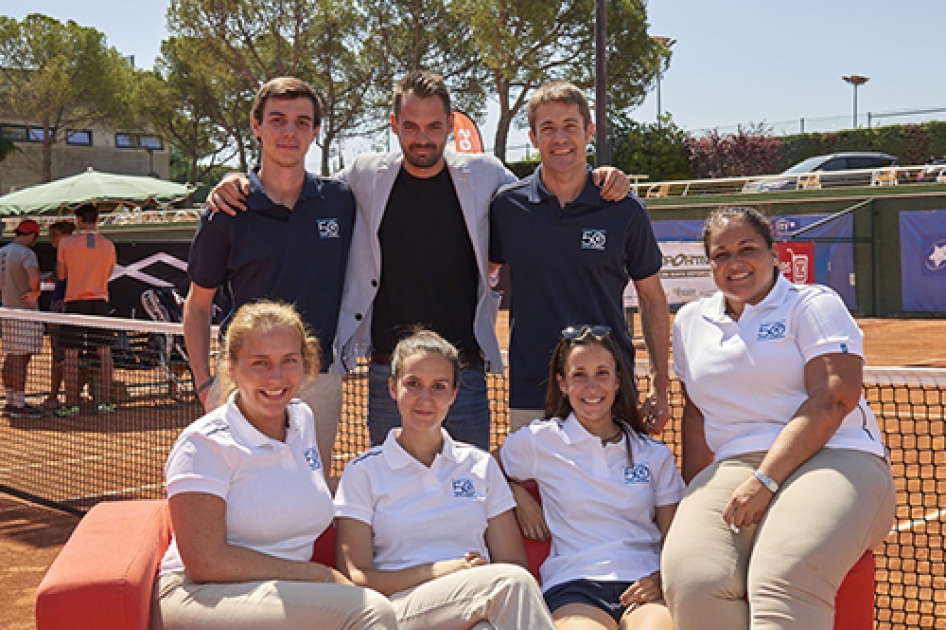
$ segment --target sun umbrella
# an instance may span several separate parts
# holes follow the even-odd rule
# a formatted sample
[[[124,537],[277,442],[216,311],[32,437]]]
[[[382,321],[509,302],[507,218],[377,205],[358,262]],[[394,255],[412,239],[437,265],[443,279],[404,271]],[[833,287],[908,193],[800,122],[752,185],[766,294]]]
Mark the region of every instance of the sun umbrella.
[[[27,214],[53,214],[72,209],[83,203],[135,205],[140,206],[151,202],[170,203],[182,200],[193,192],[193,187],[145,176],[122,175],[95,171],[90,168],[84,173],[33,186],[0,197],[0,217]]]

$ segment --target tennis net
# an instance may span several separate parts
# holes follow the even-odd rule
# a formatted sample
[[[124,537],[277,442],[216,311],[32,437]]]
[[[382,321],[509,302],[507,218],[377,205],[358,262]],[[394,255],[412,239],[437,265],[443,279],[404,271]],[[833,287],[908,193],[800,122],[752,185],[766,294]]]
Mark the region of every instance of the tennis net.
[[[79,352],[79,372],[83,395],[79,413],[62,417],[49,413],[26,417],[4,416],[0,421],[0,490],[73,513],[83,513],[98,501],[163,498],[163,461],[180,431],[202,414],[183,349],[182,325],[149,321],[74,316],[0,309],[5,334],[11,321],[42,324],[44,331],[41,347],[29,364],[25,402],[38,408],[49,397],[52,368],[62,362],[60,327],[79,324],[88,340],[109,341],[115,366],[109,401],[117,407],[113,413],[98,413],[103,397],[100,361],[96,351],[84,349]],[[876,627],[883,630],[940,628],[946,616],[946,567],[943,523],[946,518],[946,369],[870,368],[865,370],[865,394],[884,431],[898,493],[897,520],[884,544],[876,550]],[[344,405],[331,470],[337,476],[346,463],[369,446],[366,427],[367,365],[361,365],[344,382]],[[492,447],[500,446],[508,431],[506,378],[496,375],[487,378],[492,416]],[[661,437],[680,458],[682,398],[678,381],[671,381],[672,419]],[[640,390],[647,391],[646,371],[638,364]],[[3,349],[15,348],[21,337],[3,338]]]

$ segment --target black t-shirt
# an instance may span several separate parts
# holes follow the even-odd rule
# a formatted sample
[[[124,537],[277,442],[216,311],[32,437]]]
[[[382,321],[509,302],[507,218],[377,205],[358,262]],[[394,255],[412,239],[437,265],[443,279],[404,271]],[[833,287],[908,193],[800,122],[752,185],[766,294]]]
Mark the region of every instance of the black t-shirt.
[[[400,338],[419,325],[435,331],[463,351],[478,349],[473,329],[477,297],[477,265],[472,244],[449,171],[446,167],[434,177],[425,179],[415,177],[402,168],[393,186],[379,230],[382,261],[380,286],[373,305],[372,326],[372,344],[375,350],[390,353]]]

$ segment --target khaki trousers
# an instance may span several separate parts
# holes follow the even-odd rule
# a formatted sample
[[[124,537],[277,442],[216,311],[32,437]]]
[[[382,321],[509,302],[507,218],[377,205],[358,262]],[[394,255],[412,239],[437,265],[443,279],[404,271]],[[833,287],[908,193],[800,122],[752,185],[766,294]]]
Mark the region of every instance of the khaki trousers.
[[[396,614],[400,630],[468,630],[472,628],[494,628],[498,630],[554,630],[554,624],[535,579],[524,569],[516,565],[497,563],[459,571],[394,594],[389,598]]]
[[[395,614],[388,599],[373,590],[352,586],[312,582],[275,580],[238,583],[194,583],[182,572],[162,575],[155,584],[151,629],[158,630],[256,630],[263,628],[270,630],[398,630]]]
[[[784,482],[758,526],[745,527],[738,535],[731,532],[721,515],[735,488],[751,476],[765,454],[757,453],[714,463],[694,478],[674,517],[662,554],[662,578],[667,602],[677,630],[832,630],[836,594],[846,574],[864,552],[885,540],[895,514],[895,488],[888,463],[872,454],[851,450],[823,449],[802,465]]]

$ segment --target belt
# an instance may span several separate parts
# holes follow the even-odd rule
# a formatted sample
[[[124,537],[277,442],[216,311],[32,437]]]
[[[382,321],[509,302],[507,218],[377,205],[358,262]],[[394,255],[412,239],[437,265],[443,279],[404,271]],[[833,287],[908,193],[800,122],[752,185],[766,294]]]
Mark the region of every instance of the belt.
[[[459,361],[461,368],[466,369],[470,368],[475,369],[484,369],[484,362],[481,353],[477,350],[467,350],[459,353]],[[370,357],[372,363],[384,365],[390,365],[392,354],[378,351],[372,351]]]

